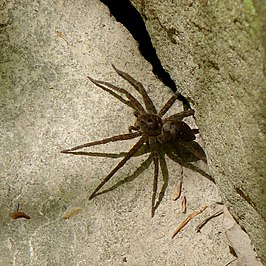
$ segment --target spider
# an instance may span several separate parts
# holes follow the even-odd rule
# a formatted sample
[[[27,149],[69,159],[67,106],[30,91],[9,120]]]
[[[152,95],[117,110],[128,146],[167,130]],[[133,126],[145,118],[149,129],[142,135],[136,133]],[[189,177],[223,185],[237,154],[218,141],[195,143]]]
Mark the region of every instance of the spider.
[[[133,109],[133,113],[136,118],[135,124],[129,127],[129,133],[121,134],[97,141],[91,142],[61,151],[61,153],[80,155],[98,156],[94,153],[84,152],[77,152],[77,150],[88,147],[104,144],[111,142],[122,141],[140,137],[139,139],[128,152],[123,154],[124,157],[110,172],[95,189],[89,198],[90,200],[96,196],[100,190],[131,157],[141,155],[147,153],[151,153],[146,161],[153,161],[154,169],[151,215],[153,217],[156,209],[162,199],[164,192],[160,193],[156,204],[156,198],[158,183],[159,170],[160,166],[165,185],[167,187],[168,174],[167,165],[165,159],[165,154],[171,159],[179,164],[198,172],[211,179],[211,177],[202,170],[187,161],[196,161],[201,160],[207,163],[205,153],[199,144],[194,141],[198,133],[198,129],[191,129],[189,125],[182,121],[183,118],[194,115],[194,111],[190,109],[180,112],[163,119],[163,117],[170,108],[175,102],[180,94],[175,93],[158,112],[151,99],[148,95],[143,85],[128,74],[118,69],[112,65],[117,74],[130,83],[141,96],[144,102],[144,106],[131,94],[126,90],[104,81],[95,80],[88,75],[88,79],[98,87],[109,93],[126,105]],[[184,153],[189,154],[190,159],[186,160],[182,159]]]

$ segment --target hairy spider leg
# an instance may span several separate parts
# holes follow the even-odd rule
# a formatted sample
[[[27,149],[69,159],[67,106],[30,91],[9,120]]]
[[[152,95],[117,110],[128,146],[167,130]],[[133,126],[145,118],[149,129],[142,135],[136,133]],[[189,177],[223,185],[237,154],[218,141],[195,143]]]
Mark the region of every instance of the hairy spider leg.
[[[151,155],[153,155],[154,169],[154,177],[153,186],[152,205],[151,216],[153,217],[155,213],[156,210],[160,204],[163,198],[168,185],[169,175],[167,165],[165,158],[165,154],[163,152],[163,154],[156,151],[156,152]],[[158,188],[158,181],[159,169],[160,167],[163,179],[163,185],[159,194],[157,202],[155,202],[156,200],[156,196]],[[159,165],[158,163],[159,161]]]
[[[141,174],[144,170],[148,168],[152,162],[152,158],[151,154],[150,154],[147,159],[143,161],[140,165],[132,174],[127,176],[123,179],[117,182],[113,185],[110,187],[106,189],[102,189],[100,193],[99,191],[97,194],[97,196],[108,192],[111,191],[112,191],[116,188],[124,184],[132,181]],[[135,158],[135,155],[134,156]]]
[[[172,115],[167,118],[167,120],[174,119],[181,120],[186,117],[188,117],[192,115],[194,115],[194,110],[190,109],[183,111],[179,113]]]
[[[138,141],[130,150],[126,155],[112,170],[104,179],[96,188],[90,196],[89,199],[90,201],[94,196],[95,198],[96,193],[103,187],[105,183],[107,183],[118,170],[136,153],[141,147],[147,139],[145,136],[142,136]]]
[[[71,151],[68,151],[64,152],[60,152],[63,153],[75,155],[87,156],[96,157],[113,158],[120,158],[124,156],[125,156],[126,153],[125,152],[115,153],[96,152],[87,152],[79,151],[81,152]]]
[[[123,157],[128,153],[126,152],[113,153],[99,152],[93,152],[75,151],[71,151],[67,150],[69,151],[63,151],[62,153],[70,154],[75,155],[89,156],[96,157],[113,158],[119,158]],[[134,155],[134,157],[142,156],[142,155],[146,154],[151,151],[150,150],[149,146],[146,144],[144,144]]]
[[[118,69],[113,65],[112,66],[118,75],[120,76],[132,85],[141,95],[143,99],[147,112],[150,113],[157,114],[156,108],[155,107],[151,99],[148,95],[143,85],[127,73],[122,71]]]
[[[158,115],[160,117],[162,117],[170,108],[178,98],[178,94],[176,92],[166,103],[159,112]]]
[[[118,141],[132,139],[137,137],[141,135],[141,132],[132,132],[134,133],[130,133],[113,136],[108,138],[97,141],[95,141],[87,143],[77,146],[76,146],[72,148],[61,151],[61,153],[69,153],[69,152],[77,150],[82,148],[94,146],[102,144],[106,144],[106,143]]]
[[[183,146],[193,154],[200,160],[202,160],[206,165],[207,163],[206,155],[201,153],[200,151],[195,148],[191,142],[184,142],[182,141],[178,144],[181,144]]]
[[[199,129],[192,129],[192,130],[195,135],[198,134],[199,134]]]
[[[109,83],[104,81],[95,80],[92,78],[88,76],[89,80],[93,82],[96,86],[101,87],[98,85],[104,85],[112,89],[113,90],[117,91],[123,94],[125,94],[128,99],[132,104],[133,105],[135,110],[143,114],[147,112],[145,110],[137,99],[124,89],[122,88],[120,88]]]
[[[149,144],[150,146],[153,159],[154,169],[153,189],[152,194],[152,202],[151,215],[153,218],[155,211],[155,204],[157,191],[158,185],[159,166],[159,155],[158,155],[156,139],[151,137],[149,139]]]
[[[212,176],[208,174],[203,170],[191,163],[187,162],[184,161],[175,154],[172,152],[168,152],[166,153],[169,158],[180,165],[192,170],[199,173],[210,180],[212,182],[215,184],[216,184],[215,180]]]
[[[132,104],[132,102],[125,99],[121,96],[110,89],[99,84],[96,84],[96,82],[93,82],[94,84],[110,94],[114,97],[118,99],[120,101],[136,111],[137,111],[136,107]],[[91,81],[93,81],[91,80],[93,79],[88,76],[87,78]]]
[[[155,203],[157,191],[158,185],[159,166],[158,158],[158,154],[157,152],[153,152],[153,156],[154,172],[153,188],[152,197],[152,202],[151,217],[153,217],[155,212]]]

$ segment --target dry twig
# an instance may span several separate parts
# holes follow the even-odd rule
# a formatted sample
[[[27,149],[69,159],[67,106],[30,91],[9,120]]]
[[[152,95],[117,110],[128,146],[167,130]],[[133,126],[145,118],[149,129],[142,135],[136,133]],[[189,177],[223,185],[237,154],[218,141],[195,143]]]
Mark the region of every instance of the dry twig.
[[[10,216],[14,219],[23,218],[28,219],[32,218],[24,212],[20,211],[16,211],[10,214]]]
[[[181,194],[182,184],[182,180],[179,180],[172,194],[172,200],[175,201],[178,199],[179,199],[179,198]]]
[[[181,212],[184,213],[186,213],[187,208],[187,204],[185,203],[187,203],[185,194],[182,198]]]
[[[61,38],[68,44],[69,44],[68,40],[66,38],[63,32],[57,31],[56,30],[56,35],[60,38]]]
[[[224,208],[220,209],[215,212],[211,215],[205,219],[195,228],[196,232],[200,232],[201,228],[209,221],[214,218],[217,217],[223,213],[223,209]]]
[[[172,240],[180,230],[191,220],[196,216],[204,211],[208,206],[206,205],[204,206],[203,207],[199,209],[194,211],[188,215],[186,219],[182,222],[181,223],[177,228],[172,236]]]
[[[64,219],[68,219],[77,215],[81,210],[81,208],[73,208],[71,209],[70,209],[66,211],[65,212],[63,215],[63,217]]]

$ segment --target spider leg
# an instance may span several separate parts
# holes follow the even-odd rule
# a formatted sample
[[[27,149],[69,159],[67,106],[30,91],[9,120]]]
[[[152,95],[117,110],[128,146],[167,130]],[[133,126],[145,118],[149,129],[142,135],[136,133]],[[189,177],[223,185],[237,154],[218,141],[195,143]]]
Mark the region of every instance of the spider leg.
[[[151,149],[151,153],[153,158],[154,170],[153,188],[152,195],[152,204],[151,213],[151,217],[153,217],[156,209],[155,206],[156,197],[158,185],[159,166],[159,155],[157,149],[157,144],[155,139],[151,138],[149,138],[149,142]]]
[[[151,99],[148,95],[143,85],[128,74],[122,71],[117,69],[113,64],[112,66],[117,74],[127,81],[140,93],[143,98],[144,103],[148,113],[151,113],[156,114],[157,112],[155,107]]]
[[[65,153],[74,155],[85,156],[97,157],[112,158],[120,158],[126,156],[127,152],[112,153],[100,152],[87,152],[79,151],[81,152],[75,151],[66,151],[68,152],[63,152]],[[141,156],[150,152],[150,150],[147,144],[143,144],[141,148],[132,156],[135,157]]]
[[[210,180],[211,181],[215,184],[216,184],[215,180],[212,176],[208,174],[203,170],[196,166],[191,163],[187,162],[185,162],[182,160],[172,152],[168,152],[166,153],[169,158],[175,162],[176,162],[182,166],[183,166],[194,171],[199,173]]]
[[[104,185],[104,184],[108,182],[111,178],[129,159],[139,150],[146,140],[146,137],[142,136],[139,140],[130,150],[126,155],[111,171],[104,179],[96,188],[89,198],[91,200],[96,194]]]
[[[166,103],[159,112],[158,115],[160,117],[162,117],[170,108],[178,98],[178,95],[180,94],[175,93]]]
[[[187,149],[200,160],[201,160],[206,164],[207,164],[207,160],[206,155],[204,152],[204,151],[200,146],[199,144],[198,146],[192,145],[196,142],[188,142],[180,141],[179,144],[180,144],[186,148]],[[201,149],[198,148],[200,147]]]
[[[68,151],[64,153],[75,155],[87,156],[96,157],[113,158],[120,158],[124,156],[125,156],[126,153],[125,152],[115,153],[96,152],[84,152],[82,151],[78,152],[72,151],[74,152],[70,151]]]
[[[153,217],[156,209],[155,203],[157,191],[158,185],[158,180],[159,168],[158,157],[158,153],[156,152],[154,152],[153,155],[154,172],[153,188],[152,197],[152,202],[151,217]]]
[[[123,103],[127,105],[131,108],[135,110],[136,111],[137,111],[135,106],[133,105],[131,101],[126,100],[121,96],[110,89],[99,84],[97,86],[99,87],[110,94],[114,97],[116,98]]]
[[[139,127],[133,126],[129,126],[128,129],[128,130],[131,134],[133,131],[138,131],[141,129]]]
[[[100,195],[109,192],[126,183],[128,183],[132,181],[136,178],[146,169],[147,169],[152,162],[152,154],[150,154],[146,160],[142,162],[140,166],[135,170],[133,174],[128,176],[124,179],[119,181],[115,184],[109,188],[108,188],[97,193],[97,195]]]
[[[194,115],[194,111],[193,109],[189,109],[189,110],[182,111],[182,112],[172,115],[167,118],[167,120],[170,119],[175,120],[173,119],[181,120],[186,117],[188,117],[192,115]]]
[[[96,80],[88,76],[88,79],[92,82],[97,86],[103,89],[105,88],[103,87],[105,86],[109,87],[109,88],[118,92],[126,95],[126,96],[130,102],[130,107],[132,107],[132,108],[140,113],[146,113],[146,111],[145,110],[137,99],[124,89],[122,88],[120,88],[109,83],[108,82]],[[109,92],[108,90],[105,91]],[[121,102],[125,103],[124,101]],[[105,85],[103,86],[101,85]]]
[[[192,129],[192,130],[195,135],[198,134],[199,134],[199,129]]]
[[[94,146],[102,144],[106,144],[106,143],[118,141],[132,139],[137,137],[141,135],[141,132],[132,132],[134,133],[130,133],[119,135],[118,135],[101,140],[92,142],[86,143],[82,145],[76,146],[72,148],[65,150],[61,151],[61,153],[69,153],[69,152],[77,150],[82,148]]]
[[[154,205],[154,210],[156,210],[160,204],[163,198],[164,198],[165,192],[167,188],[169,179],[169,175],[167,166],[165,158],[165,154],[160,153],[159,155],[159,159],[161,171],[163,179],[163,185],[159,194],[157,202],[155,206]]]

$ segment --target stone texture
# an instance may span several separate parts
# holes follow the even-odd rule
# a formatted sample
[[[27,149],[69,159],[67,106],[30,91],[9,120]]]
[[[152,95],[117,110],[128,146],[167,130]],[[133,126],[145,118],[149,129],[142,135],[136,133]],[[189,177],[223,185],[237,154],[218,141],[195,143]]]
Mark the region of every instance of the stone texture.
[[[235,258],[230,252],[222,230],[221,217],[212,220],[198,234],[194,230],[195,226],[210,213],[211,209],[194,219],[171,241],[171,235],[180,222],[185,219],[186,214],[180,213],[180,200],[176,202],[171,201],[171,193],[183,171],[184,179],[184,190],[188,203],[188,213],[204,205],[220,200],[216,186],[207,179],[196,173],[169,162],[170,179],[165,197],[152,220],[150,212],[153,168],[144,169],[137,179],[133,174],[145,157],[135,158],[127,164],[105,188],[109,188],[120,180],[129,176],[132,180],[120,186],[89,201],[88,197],[95,187],[117,162],[117,160],[102,158],[76,157],[60,154],[60,150],[76,145],[127,131],[128,126],[134,122],[134,118],[130,110],[86,80],[88,72],[92,77],[131,88],[114,73],[111,63],[128,72],[142,82],[159,107],[170,97],[171,92],[160,83],[151,72],[151,67],[139,54],[136,43],[124,27],[110,16],[107,8],[97,1],[50,1],[2,1],[1,24],[1,71],[0,104],[1,108],[0,205],[0,265],[148,265],[225,265]],[[134,141],[90,149],[106,152],[127,151]],[[19,202],[21,210],[32,218],[28,220],[22,219],[13,220],[9,214],[16,210]],[[66,213],[80,208],[80,212],[66,219]],[[172,112],[177,112],[179,107],[176,103]]]
[[[181,1],[133,1],[142,14],[151,37],[153,44],[164,67],[175,81],[180,85],[182,94],[188,98],[196,112],[196,118],[206,149],[210,170],[216,180],[224,200],[237,221],[247,230],[258,253],[265,261],[265,217],[266,213],[265,186],[265,142],[265,49],[265,1],[200,1]]]

